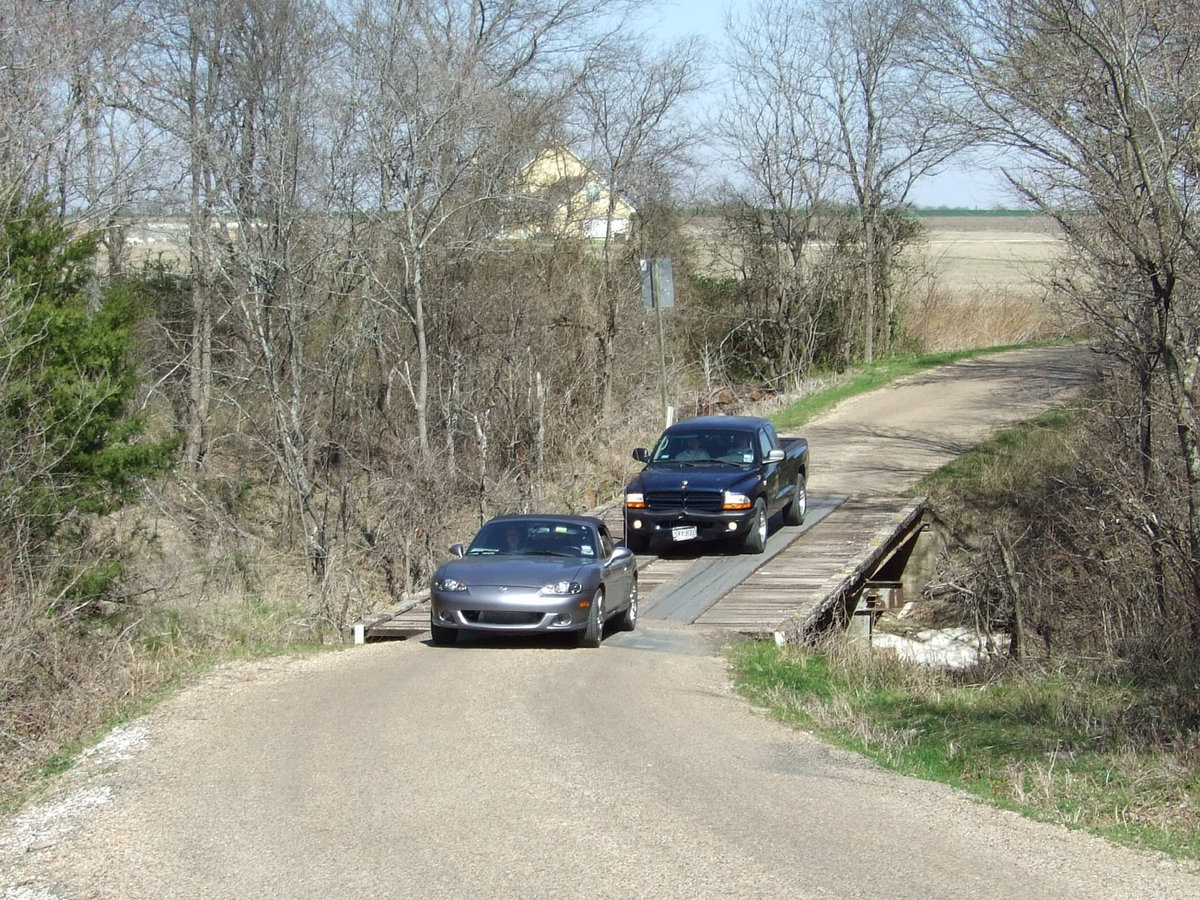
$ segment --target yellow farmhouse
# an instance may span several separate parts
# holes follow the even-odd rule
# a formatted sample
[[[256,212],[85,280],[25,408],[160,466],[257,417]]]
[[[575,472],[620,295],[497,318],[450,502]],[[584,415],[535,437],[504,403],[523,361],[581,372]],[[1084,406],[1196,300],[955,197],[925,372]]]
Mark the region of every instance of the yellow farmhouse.
[[[517,179],[528,194],[536,200],[531,221],[509,233],[514,237],[551,236],[602,239],[606,237],[622,238],[628,234],[635,208],[620,197],[613,194],[607,185],[572,152],[559,145],[543,152],[521,171]]]

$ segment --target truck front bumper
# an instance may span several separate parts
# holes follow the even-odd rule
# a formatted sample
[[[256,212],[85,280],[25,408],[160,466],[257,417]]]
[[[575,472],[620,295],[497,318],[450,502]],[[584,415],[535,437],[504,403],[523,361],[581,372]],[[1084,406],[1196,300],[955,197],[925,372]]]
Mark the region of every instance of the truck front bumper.
[[[625,507],[626,535],[642,535],[653,545],[662,546],[697,541],[708,542],[744,536],[751,526],[753,515],[752,509],[711,513],[704,513],[687,510],[669,511]]]

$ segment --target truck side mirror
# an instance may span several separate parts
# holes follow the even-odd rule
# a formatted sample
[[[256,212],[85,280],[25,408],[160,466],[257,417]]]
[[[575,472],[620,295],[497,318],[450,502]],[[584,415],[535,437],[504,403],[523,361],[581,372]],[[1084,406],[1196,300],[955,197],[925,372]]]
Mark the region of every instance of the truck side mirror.
[[[640,447],[633,450],[632,455],[633,459],[643,463],[649,462],[649,451],[645,448]]]
[[[783,461],[785,457],[785,452],[781,449],[771,449],[767,455],[765,461],[768,463],[777,463]]]

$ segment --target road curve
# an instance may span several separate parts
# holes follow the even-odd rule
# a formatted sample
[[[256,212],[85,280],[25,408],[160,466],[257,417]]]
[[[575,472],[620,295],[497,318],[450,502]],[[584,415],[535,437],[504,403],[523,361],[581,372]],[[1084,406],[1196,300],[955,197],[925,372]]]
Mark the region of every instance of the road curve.
[[[663,623],[608,638],[600,650],[577,650],[564,644],[467,642],[447,649],[416,641],[375,644],[315,658],[230,666],[114,734],[67,774],[52,793],[0,825],[0,884],[5,898],[339,898],[343,897],[862,898],[1192,898],[1200,895],[1200,877],[1181,866],[981,805],[952,789],[893,775],[768,718],[731,692],[720,634]]]
[[[910,375],[881,390],[852,397],[800,430],[809,439],[812,470],[809,487],[814,492],[836,494],[887,495],[899,493],[1002,427],[1034,417],[1082,388],[1093,375],[1101,358],[1087,345],[1068,345],[1005,352],[976,357]]]

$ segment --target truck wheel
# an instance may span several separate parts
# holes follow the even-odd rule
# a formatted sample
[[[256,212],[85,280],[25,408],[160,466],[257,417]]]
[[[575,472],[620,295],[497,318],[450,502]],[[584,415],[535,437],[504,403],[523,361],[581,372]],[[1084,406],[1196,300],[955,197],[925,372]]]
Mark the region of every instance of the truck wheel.
[[[796,478],[794,498],[783,510],[783,520],[785,524],[793,526],[803,524],[806,515],[807,507],[806,479],[804,473],[798,473]]]
[[[745,553],[762,554],[765,550],[768,528],[768,522],[765,503],[761,498],[756,501],[752,512],[750,528],[743,539],[743,549]]]

